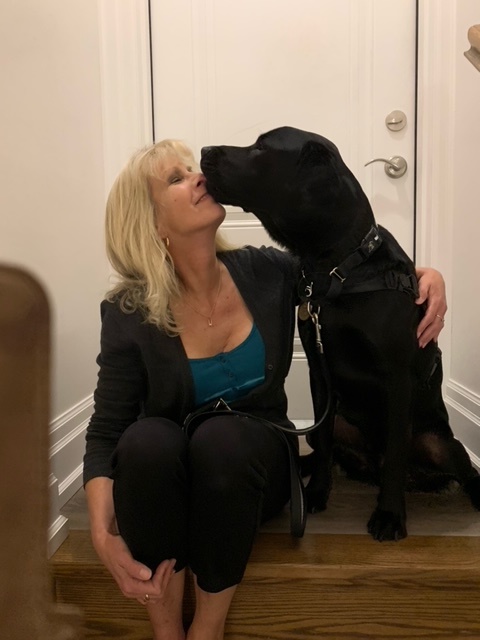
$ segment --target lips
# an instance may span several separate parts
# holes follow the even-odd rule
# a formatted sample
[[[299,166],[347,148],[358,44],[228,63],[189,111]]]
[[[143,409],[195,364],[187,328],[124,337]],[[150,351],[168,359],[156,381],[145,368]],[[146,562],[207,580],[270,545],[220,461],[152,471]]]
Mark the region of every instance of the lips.
[[[197,200],[196,204],[198,205],[198,204],[206,199],[211,197],[209,193],[207,192],[206,192]]]

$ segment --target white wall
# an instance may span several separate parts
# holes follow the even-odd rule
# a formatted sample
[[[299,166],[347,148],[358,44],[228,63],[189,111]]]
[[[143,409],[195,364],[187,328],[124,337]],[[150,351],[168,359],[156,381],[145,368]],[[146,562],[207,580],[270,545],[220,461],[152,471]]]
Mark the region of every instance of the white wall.
[[[480,146],[480,74],[463,54],[470,47],[467,37],[468,28],[480,22],[480,6],[477,0],[458,0],[454,3],[433,3],[428,0],[420,0],[420,34],[419,187],[419,261],[439,268],[446,277],[449,306],[445,328],[440,337],[440,345],[444,352],[445,377],[444,384],[446,399],[453,429],[470,450],[476,463],[480,462],[480,289],[478,282],[480,223],[480,202],[479,198],[480,166],[478,159]]]
[[[92,394],[96,382],[100,324],[99,304],[108,286],[109,270],[105,256],[103,226],[105,197],[116,174],[133,150],[151,141],[151,103],[149,89],[148,0],[2,0],[0,11],[1,100],[0,105],[0,262],[17,265],[30,271],[40,280],[49,295],[52,321],[51,424],[51,537],[64,535],[65,523],[57,511],[81,485],[84,432],[93,407]]]
[[[107,269],[103,246],[104,166],[99,50],[98,10],[96,1],[68,2],[64,0],[2,0],[0,20],[0,44],[2,95],[0,102],[0,171],[2,186],[0,193],[0,261],[24,267],[39,278],[50,298],[52,329],[51,467],[57,481],[52,486],[60,490],[59,505],[63,503],[79,485],[84,441],[84,429],[90,413],[97,369],[95,361],[99,342],[99,304],[107,285]]]
[[[91,393],[96,369],[95,361],[98,339],[98,304],[106,285],[106,267],[103,248],[103,201],[104,195],[102,121],[99,62],[99,41],[96,3],[53,0],[11,2],[2,7],[0,43],[2,50],[2,71],[5,82],[0,103],[0,121],[2,129],[0,152],[2,182],[1,199],[0,255],[2,260],[24,266],[39,276],[50,295],[53,327],[53,383],[52,416],[60,415]]]

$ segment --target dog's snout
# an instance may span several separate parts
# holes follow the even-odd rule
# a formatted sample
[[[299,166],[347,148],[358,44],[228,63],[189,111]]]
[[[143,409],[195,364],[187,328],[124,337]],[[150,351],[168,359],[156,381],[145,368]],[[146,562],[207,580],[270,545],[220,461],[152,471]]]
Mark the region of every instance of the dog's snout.
[[[202,160],[206,155],[211,155],[214,153],[217,148],[213,146],[206,146],[201,149],[201,156]]]

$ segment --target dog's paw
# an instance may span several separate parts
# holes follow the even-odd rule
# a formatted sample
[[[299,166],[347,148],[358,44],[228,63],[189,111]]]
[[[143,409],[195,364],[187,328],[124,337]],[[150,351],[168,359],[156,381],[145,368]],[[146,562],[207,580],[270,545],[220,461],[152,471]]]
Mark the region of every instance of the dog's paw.
[[[307,509],[308,513],[312,514],[326,510],[327,506],[328,498],[322,493],[319,494],[315,493],[307,493]]]
[[[307,511],[309,514],[313,514],[318,513],[324,511],[327,507],[326,503],[320,503],[316,501],[311,501],[311,502],[307,500]]]
[[[317,512],[324,511],[327,507],[332,485],[332,480],[331,473],[326,473],[320,474],[317,469],[315,469],[306,487],[306,495],[307,511],[312,514]]]
[[[475,477],[468,481],[465,485],[465,491],[468,495],[474,508],[480,511],[480,475]]]
[[[397,541],[406,537],[407,536],[406,523],[405,517],[390,511],[387,511],[377,508],[373,513],[367,525],[368,531],[374,539],[381,542],[384,541]]]
[[[307,511],[312,514],[326,510],[329,495],[329,491],[327,492],[322,490],[312,489],[307,487],[306,491],[306,495]]]

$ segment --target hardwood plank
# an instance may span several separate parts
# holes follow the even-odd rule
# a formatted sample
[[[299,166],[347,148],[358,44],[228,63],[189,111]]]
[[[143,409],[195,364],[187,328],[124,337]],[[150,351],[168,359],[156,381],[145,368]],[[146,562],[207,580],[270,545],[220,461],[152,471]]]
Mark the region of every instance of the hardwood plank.
[[[441,536],[412,536],[397,543],[389,542],[377,543],[367,535],[351,535],[309,534],[300,540],[294,539],[288,534],[278,534],[260,533],[251,554],[248,571],[257,563],[268,565],[272,564],[329,566],[346,565],[367,567],[400,568],[463,568],[480,572],[480,538],[468,536],[445,537]],[[95,553],[87,531],[72,531],[67,539],[52,558],[50,563],[53,570],[61,572],[67,567],[81,565],[96,566],[98,570],[108,574]]]

